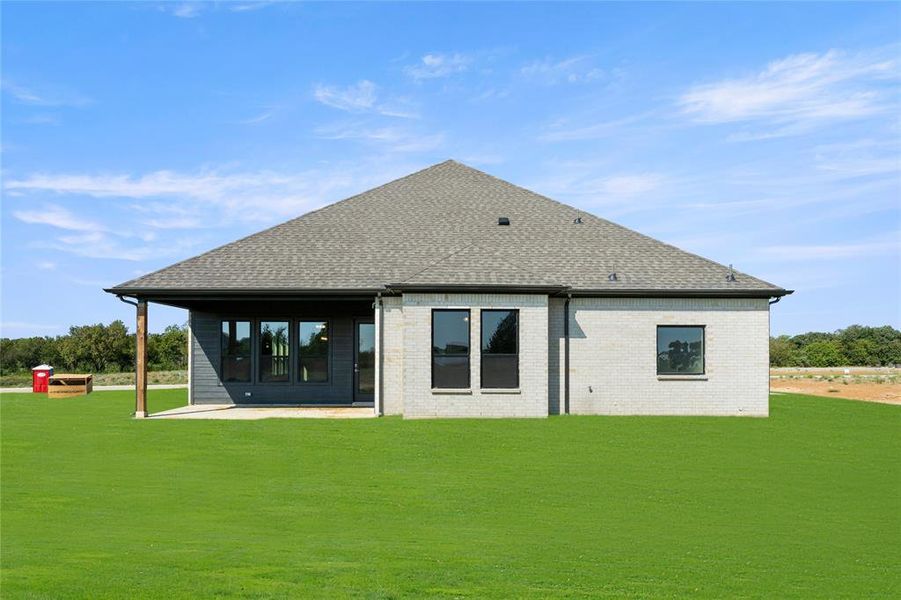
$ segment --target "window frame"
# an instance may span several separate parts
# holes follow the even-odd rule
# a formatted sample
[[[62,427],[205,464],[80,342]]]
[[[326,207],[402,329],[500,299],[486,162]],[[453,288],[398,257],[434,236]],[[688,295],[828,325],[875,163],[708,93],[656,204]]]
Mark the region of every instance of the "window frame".
[[[304,386],[317,386],[330,385],[332,381],[333,356],[332,354],[333,350],[332,337],[334,333],[332,326],[332,320],[328,318],[307,317],[293,319],[293,327],[296,332],[298,345],[296,348],[297,357],[293,362],[297,370],[291,382]],[[326,354],[327,363],[326,376],[326,381],[303,381],[301,378],[302,371],[301,366],[302,354],[300,348],[300,325],[307,322],[325,323],[329,335],[328,344],[328,350]]]
[[[657,377],[699,377],[707,375],[706,368],[706,325],[692,324],[657,324],[655,331],[655,368]],[[671,371],[661,372],[659,369],[659,334],[661,329],[668,329],[670,328],[697,328],[701,329],[701,341],[702,345],[701,368],[701,372],[687,372]]]
[[[509,390],[519,389],[521,380],[520,371],[520,310],[517,308],[482,308],[480,312],[479,352],[480,356],[480,389],[499,390]],[[515,354],[488,354],[488,356],[516,356],[516,381],[514,387],[486,387],[484,381],[484,375],[485,371],[484,364],[485,353],[482,347],[484,334],[484,326],[485,322],[484,315],[487,312],[513,312],[516,316],[516,350]]]
[[[472,348],[472,309],[468,307],[461,307],[457,308],[448,307],[444,308],[432,308],[430,319],[430,366],[431,390],[439,390],[458,391],[462,393],[472,388],[472,366],[471,362]],[[461,354],[458,355],[436,354],[434,341],[435,327],[435,315],[440,312],[465,312],[467,316],[467,351],[465,355]],[[467,368],[467,384],[465,387],[453,388],[443,387],[439,388],[435,387],[435,357],[461,357],[465,356]]]
[[[291,344],[293,337],[291,329],[294,321],[290,318],[274,316],[275,317],[257,317],[254,321],[256,324],[255,330],[256,340],[256,348],[255,352],[257,355],[256,359],[255,382],[262,385],[287,385],[292,383],[293,379],[293,362],[290,355],[292,350]],[[261,327],[264,322],[288,322],[288,339],[287,343],[288,351],[288,379],[285,381],[263,381],[262,376],[262,334]]]
[[[252,385],[255,383],[256,363],[255,357],[256,345],[256,338],[254,331],[256,327],[256,323],[255,319],[247,317],[224,317],[219,319],[219,374],[218,372],[219,385]],[[224,366],[224,362],[227,356],[222,346],[223,325],[231,321],[240,322],[247,322],[249,326],[250,350],[246,358],[250,361],[250,372],[248,380],[244,381],[226,381],[224,377],[225,370]]]

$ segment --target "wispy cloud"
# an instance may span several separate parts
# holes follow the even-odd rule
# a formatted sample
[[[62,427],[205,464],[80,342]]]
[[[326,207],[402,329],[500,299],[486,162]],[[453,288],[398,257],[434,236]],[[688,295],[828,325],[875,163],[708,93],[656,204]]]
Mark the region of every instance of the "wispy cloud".
[[[32,243],[33,247],[51,249],[87,258],[133,261],[142,261],[176,256],[197,248],[199,240],[195,238],[172,239],[154,243],[154,239],[142,239],[127,235],[121,235],[105,231],[92,231],[75,233]]]
[[[254,116],[241,120],[237,121],[238,124],[251,125],[259,124],[269,120],[276,114],[277,110],[274,108],[266,108]]]
[[[590,140],[608,137],[623,128],[645,122],[654,118],[659,115],[659,111],[653,110],[616,119],[593,122],[586,118],[579,122],[569,117],[563,119],[559,119],[547,126],[539,136],[538,140],[552,142]]]
[[[535,181],[532,185],[535,189],[552,197],[569,198],[582,204],[631,205],[634,199],[659,189],[667,179],[663,174],[654,172],[620,173],[600,176],[596,174],[603,168],[589,163],[570,162],[554,165],[550,174]]]
[[[216,12],[222,10],[234,13],[246,13],[256,11],[277,4],[277,2],[266,0],[235,1],[219,2],[208,1],[166,2],[157,5],[157,9],[179,18],[188,19],[195,18],[208,11]]]
[[[545,84],[550,85],[561,83],[586,83],[602,79],[605,75],[603,70],[594,66],[592,57],[587,55],[580,55],[558,60],[546,58],[529,62],[519,69],[519,73],[523,78]]]
[[[356,84],[342,88],[335,86],[328,86],[320,84],[314,87],[314,96],[317,101],[333,108],[350,112],[365,112],[371,110],[375,105],[377,96],[375,84],[368,80],[362,80]]]
[[[203,2],[185,2],[183,3],[174,3],[168,7],[170,13],[174,16],[181,18],[193,18],[198,16],[204,8]]]
[[[4,78],[0,83],[3,92],[7,94],[19,103],[37,106],[58,107],[64,106],[81,108],[92,104],[92,100],[83,94],[57,86],[27,87],[19,84],[8,79]]]
[[[361,185],[379,183],[391,174],[403,174],[402,168],[381,159],[375,167],[372,161],[360,161],[352,165],[335,165],[291,172],[261,171],[236,171],[232,169],[205,169],[192,172],[156,171],[143,174],[37,173],[17,178],[6,177],[4,191],[24,196],[51,193],[63,196],[79,196],[141,200],[139,204],[149,207],[142,222],[162,228],[190,228],[194,223],[217,224],[240,222],[269,222],[317,207],[327,199],[343,192],[358,191]],[[53,209],[47,215],[42,211],[20,211],[21,216],[35,222],[53,221],[58,227],[66,224],[71,213]],[[412,144],[412,138],[406,140],[399,134],[384,134],[388,141]],[[67,228],[79,231],[89,228],[77,225]]]
[[[45,260],[43,261],[38,261],[35,265],[38,269],[43,270],[55,270],[57,266],[57,263],[50,261]]]
[[[382,127],[376,127],[352,123],[320,127],[315,130],[315,134],[322,139],[341,140],[356,140],[376,144],[388,151],[399,152],[422,152],[436,149],[444,143],[444,135],[440,133],[428,134],[421,134],[404,128],[392,126]]]
[[[894,232],[890,237],[895,239],[887,239],[850,243],[814,245],[777,245],[760,248],[760,254],[766,257],[777,258],[782,261],[805,260],[826,260],[847,259],[886,255],[899,255],[901,251],[901,232]]]
[[[14,217],[27,224],[44,225],[74,231],[93,231],[104,228],[98,224],[80,215],[76,215],[63,207],[55,205],[50,205],[38,210],[19,210],[13,211]]]
[[[36,114],[19,119],[18,122],[30,125],[60,125],[59,115],[44,113],[42,114]]]
[[[315,99],[326,106],[347,112],[360,114],[371,113],[400,118],[418,118],[418,114],[410,104],[409,100],[400,98],[383,101],[379,101],[379,92],[376,84],[368,80],[362,80],[357,83],[346,87],[318,84],[314,87],[313,94]]]
[[[734,139],[756,139],[789,135],[804,131],[818,122],[868,117],[891,109],[889,98],[898,91],[896,85],[900,75],[896,52],[883,51],[848,55],[835,49],[821,54],[809,53],[793,55],[772,62],[759,72],[740,77],[692,86],[678,99],[678,106],[684,115],[699,123],[766,123],[777,127],[767,132],[745,132]]]
[[[841,143],[825,144],[818,146],[814,149],[814,163],[817,169],[838,177],[865,177],[877,175],[891,175],[896,178],[901,172],[901,141],[895,135],[884,139],[870,138]]]
[[[416,80],[434,79],[446,77],[468,70],[472,62],[472,57],[461,53],[429,53],[422,56],[419,61],[404,68],[404,72],[410,77]]]
[[[388,158],[384,151],[381,158],[349,164],[338,164],[283,173],[269,171],[241,172],[211,169],[194,172],[157,171],[145,174],[36,174],[6,181],[6,192],[17,192],[25,201],[29,195],[57,194],[61,197],[115,198],[134,201],[124,206],[130,216],[123,222],[119,216],[117,227],[105,226],[101,219],[115,204],[106,204],[104,209],[80,201],[78,214],[54,205],[40,209],[16,210],[13,216],[25,222],[62,228],[66,233],[43,236],[30,245],[35,248],[52,249],[89,258],[141,261],[180,256],[196,252],[198,248],[219,239],[203,231],[235,225],[246,231],[296,216],[408,172],[422,165]],[[408,143],[412,149],[414,140],[390,140],[400,147]],[[84,213],[100,215],[94,218],[84,217]]]
[[[629,197],[647,193],[656,189],[661,185],[663,178],[660,174],[654,173],[641,173],[637,174],[631,174],[611,176],[599,179],[592,182],[602,194],[617,197]]]
[[[275,2],[263,0],[258,1],[244,2],[232,2],[228,3],[228,9],[232,12],[249,12],[259,10],[275,4],[277,3]]]

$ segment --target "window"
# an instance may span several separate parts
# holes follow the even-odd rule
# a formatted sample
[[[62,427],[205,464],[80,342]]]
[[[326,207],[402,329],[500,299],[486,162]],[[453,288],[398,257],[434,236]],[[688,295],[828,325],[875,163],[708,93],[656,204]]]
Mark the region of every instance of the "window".
[[[432,310],[432,387],[436,389],[465,389],[470,387],[470,310],[439,310]]]
[[[482,310],[481,315],[481,388],[515,388],[519,387],[518,352],[518,310]]]
[[[289,382],[289,321],[260,321],[260,341],[259,352],[260,356],[259,377],[260,383]]]
[[[657,326],[657,375],[683,374],[700,375],[705,373],[705,352],[704,348],[705,330],[704,326]]]
[[[251,382],[251,321],[227,320],[222,322],[221,337],[221,381],[226,382]]]
[[[318,383],[327,382],[329,377],[329,340],[328,321],[299,321],[298,326],[298,345],[299,365],[298,378],[301,383]]]

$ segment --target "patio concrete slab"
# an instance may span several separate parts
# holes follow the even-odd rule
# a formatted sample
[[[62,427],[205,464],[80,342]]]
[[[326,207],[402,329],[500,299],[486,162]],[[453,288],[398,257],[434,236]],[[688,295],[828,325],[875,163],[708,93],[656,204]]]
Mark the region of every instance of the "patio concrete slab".
[[[147,419],[210,419],[233,420],[254,420],[272,418],[350,419],[371,418],[375,417],[373,407],[319,407],[297,406],[254,406],[222,405],[191,405],[151,414]]]

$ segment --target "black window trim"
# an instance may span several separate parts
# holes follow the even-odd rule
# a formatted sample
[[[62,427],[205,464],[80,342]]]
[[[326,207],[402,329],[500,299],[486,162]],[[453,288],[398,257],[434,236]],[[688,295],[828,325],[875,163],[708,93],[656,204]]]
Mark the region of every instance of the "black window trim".
[[[219,386],[230,385],[241,385],[246,386],[255,384],[256,362],[255,358],[256,346],[256,337],[254,333],[256,326],[256,321],[252,318],[241,316],[236,316],[230,317],[226,316],[219,319],[219,328],[218,332],[219,338],[219,361],[218,382]],[[250,323],[250,353],[248,357],[251,362],[251,366],[250,377],[248,381],[224,381],[224,368],[223,364],[225,356],[222,346],[222,331],[223,325],[229,321],[246,322]]]
[[[657,376],[676,376],[697,377],[707,375],[706,370],[706,325],[696,324],[657,324],[655,331],[655,368]],[[702,333],[702,369],[700,373],[678,372],[661,372],[658,367],[659,347],[659,330],[662,328],[700,328]]]
[[[472,384],[472,367],[471,363],[472,345],[472,309],[469,307],[445,307],[441,308],[432,308],[430,319],[431,323],[430,334],[430,366],[431,390],[452,390],[464,394],[466,390],[471,390]],[[465,356],[467,359],[467,386],[460,388],[436,388],[434,380],[434,360],[436,356],[448,356],[446,355],[436,355],[434,347],[435,314],[439,312],[465,312],[467,315],[467,352]],[[462,355],[455,355],[461,357]]]
[[[296,365],[296,372],[291,382],[298,385],[307,386],[326,386],[331,385],[333,373],[333,362],[332,358],[333,348],[332,338],[334,334],[332,326],[332,321],[330,318],[308,317],[304,316],[294,320],[293,325],[296,335],[298,344],[296,351],[297,357],[292,363]],[[309,382],[301,380],[301,362],[302,355],[300,349],[300,324],[306,322],[325,322],[329,337],[328,342],[327,362],[328,360],[327,377],[326,381]]]
[[[293,362],[290,355],[292,351],[292,338],[293,340],[292,327],[293,319],[284,317],[276,316],[271,317],[265,316],[254,319],[256,324],[254,335],[256,339],[256,354],[258,354],[255,361],[255,382],[262,385],[274,385],[281,386],[290,385],[293,381]],[[261,327],[263,322],[288,322],[288,377],[287,381],[263,381],[261,372],[262,360],[262,336]]]
[[[521,381],[520,372],[520,352],[521,348],[520,341],[520,310],[517,308],[497,308],[493,307],[480,309],[480,330],[479,334],[480,374],[480,389],[500,390],[513,389],[519,389]],[[482,346],[484,331],[484,320],[483,316],[485,312],[512,312],[516,314],[516,352],[514,355],[506,354],[493,354],[488,356],[516,356],[516,385],[511,388],[504,388],[486,387],[484,384],[484,354]]]

